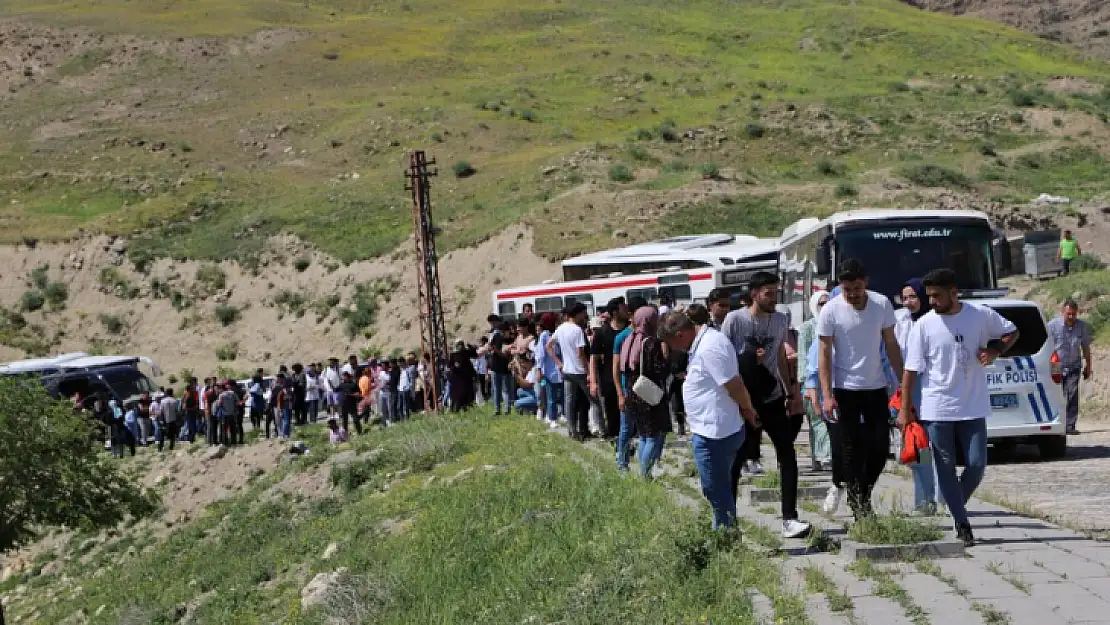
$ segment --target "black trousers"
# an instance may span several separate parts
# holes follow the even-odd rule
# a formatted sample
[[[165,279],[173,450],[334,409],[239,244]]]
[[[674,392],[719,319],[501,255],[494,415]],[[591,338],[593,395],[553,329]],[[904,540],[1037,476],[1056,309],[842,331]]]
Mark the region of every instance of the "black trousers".
[[[158,451],[163,451],[165,442],[168,438],[169,444],[169,450],[174,450],[175,444],[180,433],[181,425],[177,420],[173,422],[163,423],[159,431],[157,439]]]
[[[843,488],[846,483],[846,477],[843,462],[842,442],[843,438],[842,431],[839,423],[830,422],[826,422],[826,427],[828,431],[831,455],[832,475],[832,482],[839,488]]]
[[[745,437],[744,442],[737,456],[737,460],[740,466],[746,461],[753,460],[758,461],[761,457],[761,450],[762,438],[764,427],[753,427],[745,423]]]
[[[798,470],[796,453],[794,443],[803,423],[802,415],[787,416],[784,400],[776,400],[756,407],[763,425],[759,430],[767,433],[776,451],[781,481],[781,512],[784,520],[798,519],[797,504]],[[733,465],[731,480],[734,498],[737,496],[745,450],[742,446]],[[745,445],[750,427],[745,423]]]
[[[358,404],[345,401],[341,408],[341,415],[342,427],[349,432],[349,422],[353,419],[355,429],[357,434],[362,434],[362,417],[359,413],[358,408]]]
[[[676,377],[673,378],[670,386],[669,399],[671,414],[676,425],[678,434],[681,435],[685,433],[685,409],[682,391],[683,380]]]
[[[889,448],[889,413],[887,392],[885,388],[869,390],[833,389],[840,415],[838,427],[841,435],[840,445],[843,473],[850,507],[857,517],[872,513],[871,497],[873,489],[885,466]]]
[[[600,375],[599,392],[603,418],[602,429],[604,437],[613,438],[618,437],[620,430],[620,416],[619,401],[616,388],[611,375]]]

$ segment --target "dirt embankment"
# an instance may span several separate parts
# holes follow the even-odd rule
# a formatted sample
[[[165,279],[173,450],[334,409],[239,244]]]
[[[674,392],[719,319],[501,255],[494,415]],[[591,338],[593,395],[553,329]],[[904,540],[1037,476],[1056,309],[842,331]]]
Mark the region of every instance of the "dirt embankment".
[[[110,353],[134,353],[154,357],[167,374],[189,369],[197,374],[214,373],[219,365],[237,372],[361,352],[419,348],[420,339],[416,316],[416,270],[409,241],[388,256],[344,265],[327,256],[312,251],[294,237],[274,238],[255,272],[233,263],[158,260],[139,272],[127,256],[126,241],[93,236],[67,244],[0,247],[0,306],[13,311],[24,309],[26,293],[45,290],[35,286],[35,269],[45,267],[47,285],[64,284],[67,295],[62,309],[53,309],[48,301],[40,310],[21,312],[29,327],[23,334],[41,338],[51,353],[95,349]],[[533,254],[531,230],[514,225],[477,247],[451,251],[440,258],[441,282],[448,334],[473,338],[489,312],[492,291],[509,286],[531,284],[558,277],[558,266]],[[359,284],[376,285],[378,292],[373,324],[350,337],[346,318],[353,306],[353,296]],[[0,346],[0,360],[22,358],[23,352],[10,346]],[[233,307],[236,319],[225,325],[219,317]]]

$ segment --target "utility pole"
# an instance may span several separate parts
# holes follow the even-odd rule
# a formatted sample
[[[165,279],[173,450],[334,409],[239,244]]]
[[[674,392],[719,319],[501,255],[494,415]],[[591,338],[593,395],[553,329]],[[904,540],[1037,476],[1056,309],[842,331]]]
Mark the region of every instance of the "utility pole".
[[[438,259],[435,243],[436,230],[432,222],[429,178],[438,174],[437,170],[428,171],[428,165],[435,165],[435,160],[427,161],[424,151],[411,152],[409,168],[405,174],[408,180],[406,190],[411,190],[413,201],[414,237],[416,255],[419,316],[422,352],[430,355],[427,387],[425,391],[425,410],[438,411],[442,408],[449,352],[446,335],[438,268]]]

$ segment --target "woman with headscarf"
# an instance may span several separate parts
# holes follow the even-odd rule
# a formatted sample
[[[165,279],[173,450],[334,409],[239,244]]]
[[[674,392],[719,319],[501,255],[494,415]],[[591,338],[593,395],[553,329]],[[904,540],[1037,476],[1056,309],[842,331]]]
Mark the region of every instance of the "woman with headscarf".
[[[922,279],[914,278],[905,282],[900,289],[902,307],[896,311],[895,335],[904,357],[909,336],[915,322],[931,310]],[[931,515],[936,513],[937,506],[943,502],[939,492],[936,488],[935,466],[931,463],[915,463],[910,465],[914,485],[915,501],[915,509],[923,514]],[[921,380],[919,376],[916,384],[912,391],[914,406],[921,406]]]
[[[831,471],[832,456],[828,430],[825,422],[819,415],[820,404],[817,400],[817,389],[804,385],[805,410],[810,430],[810,447],[812,468],[816,471]],[[808,307],[811,315],[800,327],[798,331],[797,367],[799,379],[805,380],[808,372],[810,361],[809,356],[811,349],[817,342],[815,329],[818,315],[830,298],[828,291],[820,290],[810,296]],[[815,358],[812,364],[816,364]]]
[[[670,367],[668,358],[664,356],[661,343],[656,336],[659,313],[655,306],[643,306],[636,311],[633,318],[633,332],[622,344],[620,355],[620,367],[626,378],[628,388],[634,389],[640,378],[644,377],[661,389],[665,389]],[[667,431],[671,431],[671,422],[668,403],[662,399],[653,405],[632,391],[625,397],[625,411],[634,421],[639,438],[639,457],[642,477],[650,479],[652,468],[661,456]]]
[[[827,448],[828,458],[828,468],[832,474],[832,484],[829,488],[823,506],[823,511],[828,514],[834,514],[839,507],[844,490],[845,478],[841,464],[839,424],[829,422],[822,412],[822,400],[818,374],[819,365],[818,352],[820,341],[812,340],[807,351],[805,373],[805,387],[807,398],[811,403],[811,408],[816,418],[811,421],[811,439],[813,447],[828,445],[822,448],[823,453]],[[827,302],[832,301],[841,293],[838,285],[823,297],[811,298],[811,303],[816,299],[817,309],[816,318]]]
[[[450,390],[450,407],[452,412],[458,412],[470,407],[474,402],[476,373],[471,359],[476,355],[473,350],[468,348],[464,340],[460,339],[455,342],[454,349],[448,360],[448,382]]]

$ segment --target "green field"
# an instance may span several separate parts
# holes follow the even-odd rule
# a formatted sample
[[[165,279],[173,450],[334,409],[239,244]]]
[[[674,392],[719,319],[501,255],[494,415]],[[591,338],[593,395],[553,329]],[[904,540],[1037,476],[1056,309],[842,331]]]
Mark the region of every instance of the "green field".
[[[420,419],[354,439],[354,444],[328,449],[321,428],[306,436],[313,454],[253,480],[240,495],[193,514],[195,520],[175,527],[167,538],[149,541],[143,529],[126,528],[99,544],[80,534],[39,563],[70,555],[56,574],[15,577],[0,590],[29,585],[23,600],[8,600],[8,617],[39,613],[38,622],[59,622],[83,608],[90,624],[173,623],[177,606],[188,605],[190,622],[214,625],[270,622],[379,624],[476,623],[498,624],[639,622],[664,624],[757,623],[748,593],[756,590],[772,600],[779,624],[808,624],[801,601],[781,588],[778,563],[739,544],[738,536],[709,530],[709,511],[680,508],[662,485],[619,476],[610,458],[575,443],[528,418],[495,418],[481,410],[468,415]],[[306,579],[344,567],[351,571],[332,600],[312,611],[301,610],[300,593]],[[321,498],[274,494],[275,482],[319,469],[338,487]],[[354,453],[354,458],[328,469],[328,455]],[[327,561],[322,556],[331,542],[339,548]]]
[[[288,231],[345,260],[377,256],[399,243],[411,227],[402,171],[408,149],[425,148],[440,164],[432,195],[447,248],[473,244],[525,216],[536,226],[539,240],[570,240],[543,251],[555,256],[609,243],[602,237],[576,242],[578,205],[565,208],[566,223],[547,218],[542,209],[560,211],[559,194],[586,183],[603,203],[609,190],[627,190],[644,203],[701,179],[708,164],[730,172],[723,182],[737,196],[756,191],[795,212],[829,212],[871,174],[902,162],[935,162],[967,171],[988,195],[1019,198],[1076,182],[1088,196],[1110,188],[1099,142],[1110,100],[1097,92],[1110,81],[1110,67],[1082,60],[1072,50],[993,24],[917,11],[893,0],[783,0],[590,3],[573,0],[530,5],[494,0],[457,4],[423,0],[291,2],[211,0],[171,3],[102,0],[86,3],[9,0],[0,13],[37,24],[89,28],[110,38],[82,43],[9,95],[1,128],[0,185],[2,240],[67,238],[84,229],[152,235],[135,247],[181,258],[248,257],[269,235]],[[1053,131],[1035,130],[1019,114],[1043,107],[1069,109],[1068,118],[1090,122],[1084,133],[1057,137],[1073,151],[1049,155],[1034,181],[980,153],[984,141],[1006,148],[1040,142]],[[1050,94],[1036,87],[1057,74],[1081,77],[1094,86],[1094,94]],[[695,148],[681,133],[690,128],[711,128],[724,139]],[[111,35],[138,35],[156,44],[121,53]],[[743,210],[733,220],[696,226],[747,232]],[[608,175],[613,163],[627,164],[636,179],[617,183]],[[636,237],[681,227],[685,220],[672,219]],[[456,179],[452,167],[465,160],[477,173]],[[273,34],[270,51],[254,45],[260,30]],[[562,162],[575,152],[589,155],[575,169]],[[818,171],[822,159],[835,163],[833,170]],[[911,195],[884,203],[913,203]]]

